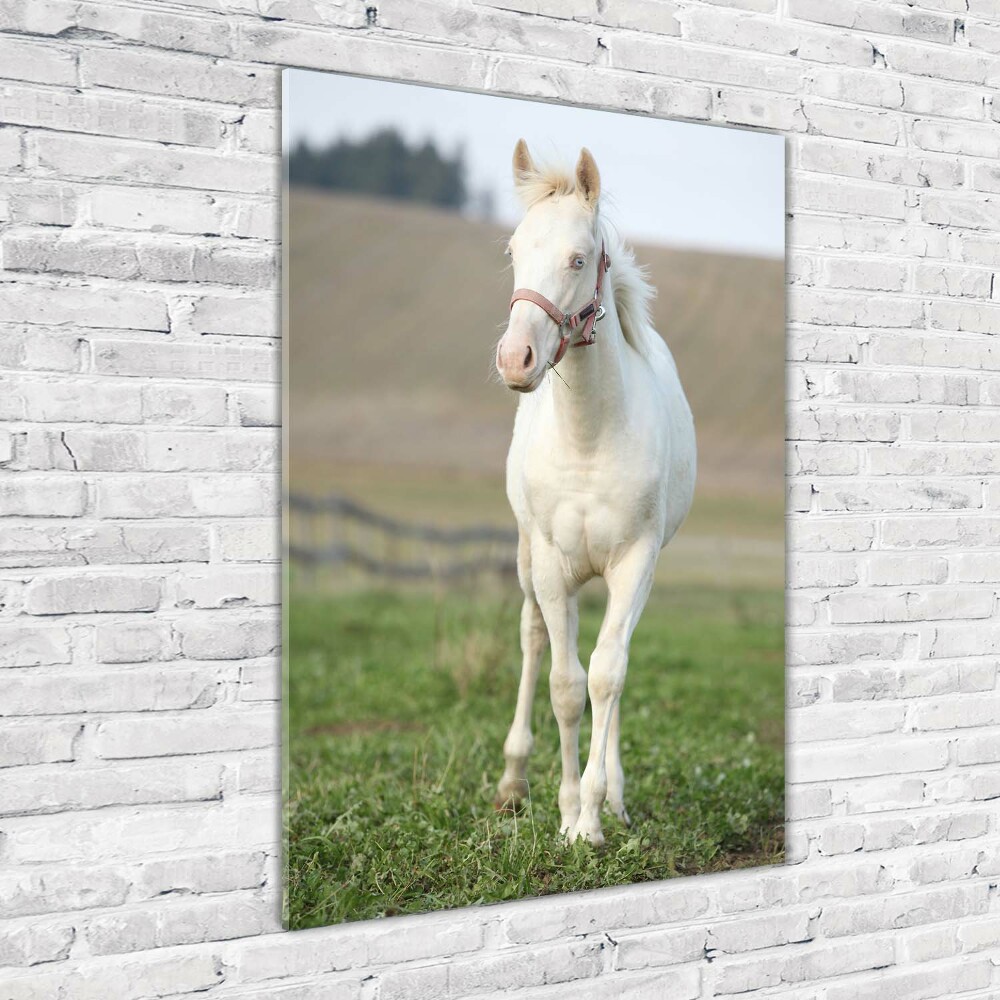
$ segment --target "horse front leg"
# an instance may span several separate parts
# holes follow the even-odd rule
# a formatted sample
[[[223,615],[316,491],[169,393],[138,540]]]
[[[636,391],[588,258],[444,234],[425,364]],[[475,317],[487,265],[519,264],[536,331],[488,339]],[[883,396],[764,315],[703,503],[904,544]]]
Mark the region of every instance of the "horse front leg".
[[[527,778],[527,760],[533,748],[533,738],[531,730],[531,713],[538,674],[548,639],[544,620],[540,609],[532,593],[526,592],[521,614],[520,635],[522,654],[522,666],[514,718],[504,745],[505,769],[498,786],[495,802],[497,809],[515,808],[527,797],[529,789]]]
[[[532,547],[532,572],[536,596],[548,631],[551,648],[550,697],[559,730],[562,769],[558,800],[560,811],[560,831],[569,837],[580,815],[580,786],[579,731],[587,695],[587,679],[578,655],[578,604],[575,586],[565,580],[558,551],[550,544],[537,541]]]
[[[637,542],[605,575],[609,593],[607,607],[597,644],[591,658],[587,681],[592,710],[592,732],[588,760],[581,783],[581,810],[577,823],[570,832],[571,839],[582,838],[596,846],[605,843],[599,813],[606,798],[610,798],[609,804],[622,818],[626,818],[623,797],[624,780],[617,750],[619,704],[627,670],[629,643],[651,589],[659,546]],[[612,772],[610,783],[608,772],[609,762]],[[609,754],[609,742],[615,747]]]

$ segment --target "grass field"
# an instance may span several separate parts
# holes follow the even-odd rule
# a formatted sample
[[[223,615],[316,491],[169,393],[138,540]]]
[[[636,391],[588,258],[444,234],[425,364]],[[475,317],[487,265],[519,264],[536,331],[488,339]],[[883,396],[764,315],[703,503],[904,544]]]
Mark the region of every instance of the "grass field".
[[[543,675],[535,707],[535,751],[530,769],[531,801],[524,813],[508,818],[493,811],[492,798],[502,767],[502,745],[513,710],[519,666],[517,587],[456,596],[425,591],[348,593],[320,598],[297,592],[289,608],[288,680],[287,919],[292,928],[667,878],[677,875],[780,862],[783,857],[783,598],[780,590],[721,590],[695,587],[657,588],[634,637],[622,710],[622,749],[631,829],[605,816],[605,847],[566,846],[558,836],[558,736]],[[595,640],[603,604],[587,596],[581,605],[581,655],[585,662]],[[580,746],[589,740],[589,716],[585,716]]]

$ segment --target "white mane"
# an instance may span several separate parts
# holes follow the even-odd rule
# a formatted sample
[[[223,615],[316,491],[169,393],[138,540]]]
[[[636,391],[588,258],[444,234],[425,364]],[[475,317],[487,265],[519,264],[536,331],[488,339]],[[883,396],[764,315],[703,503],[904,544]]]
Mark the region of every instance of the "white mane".
[[[662,345],[661,337],[652,325],[651,304],[657,292],[649,282],[646,269],[636,262],[633,250],[625,243],[616,229],[600,218],[598,224],[607,252],[612,260],[608,277],[611,283],[614,301],[625,340],[643,357],[649,360]]]

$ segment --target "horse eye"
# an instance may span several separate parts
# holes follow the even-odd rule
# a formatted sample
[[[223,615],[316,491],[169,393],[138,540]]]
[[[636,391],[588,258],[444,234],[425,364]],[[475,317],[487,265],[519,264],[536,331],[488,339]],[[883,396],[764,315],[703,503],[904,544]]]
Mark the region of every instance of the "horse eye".
[[[584,256],[578,255],[573,259],[572,264],[572,268],[579,270],[583,268],[586,262]]]

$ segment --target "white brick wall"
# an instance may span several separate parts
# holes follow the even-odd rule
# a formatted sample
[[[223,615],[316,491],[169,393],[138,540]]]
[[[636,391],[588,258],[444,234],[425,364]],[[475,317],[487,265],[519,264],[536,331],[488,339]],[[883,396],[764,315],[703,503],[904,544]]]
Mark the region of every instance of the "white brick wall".
[[[999,996],[1000,612],[1000,346],[1000,103],[1000,4],[995,0],[336,0],[133,1],[3,0],[0,13],[0,405],[0,707],[0,996],[3,1000],[174,997],[394,1000],[470,997],[704,998],[740,994],[816,1000]],[[279,933],[277,629],[277,410],[278,96],[280,65],[358,72],[787,132],[789,136],[789,865],[299,934]]]

